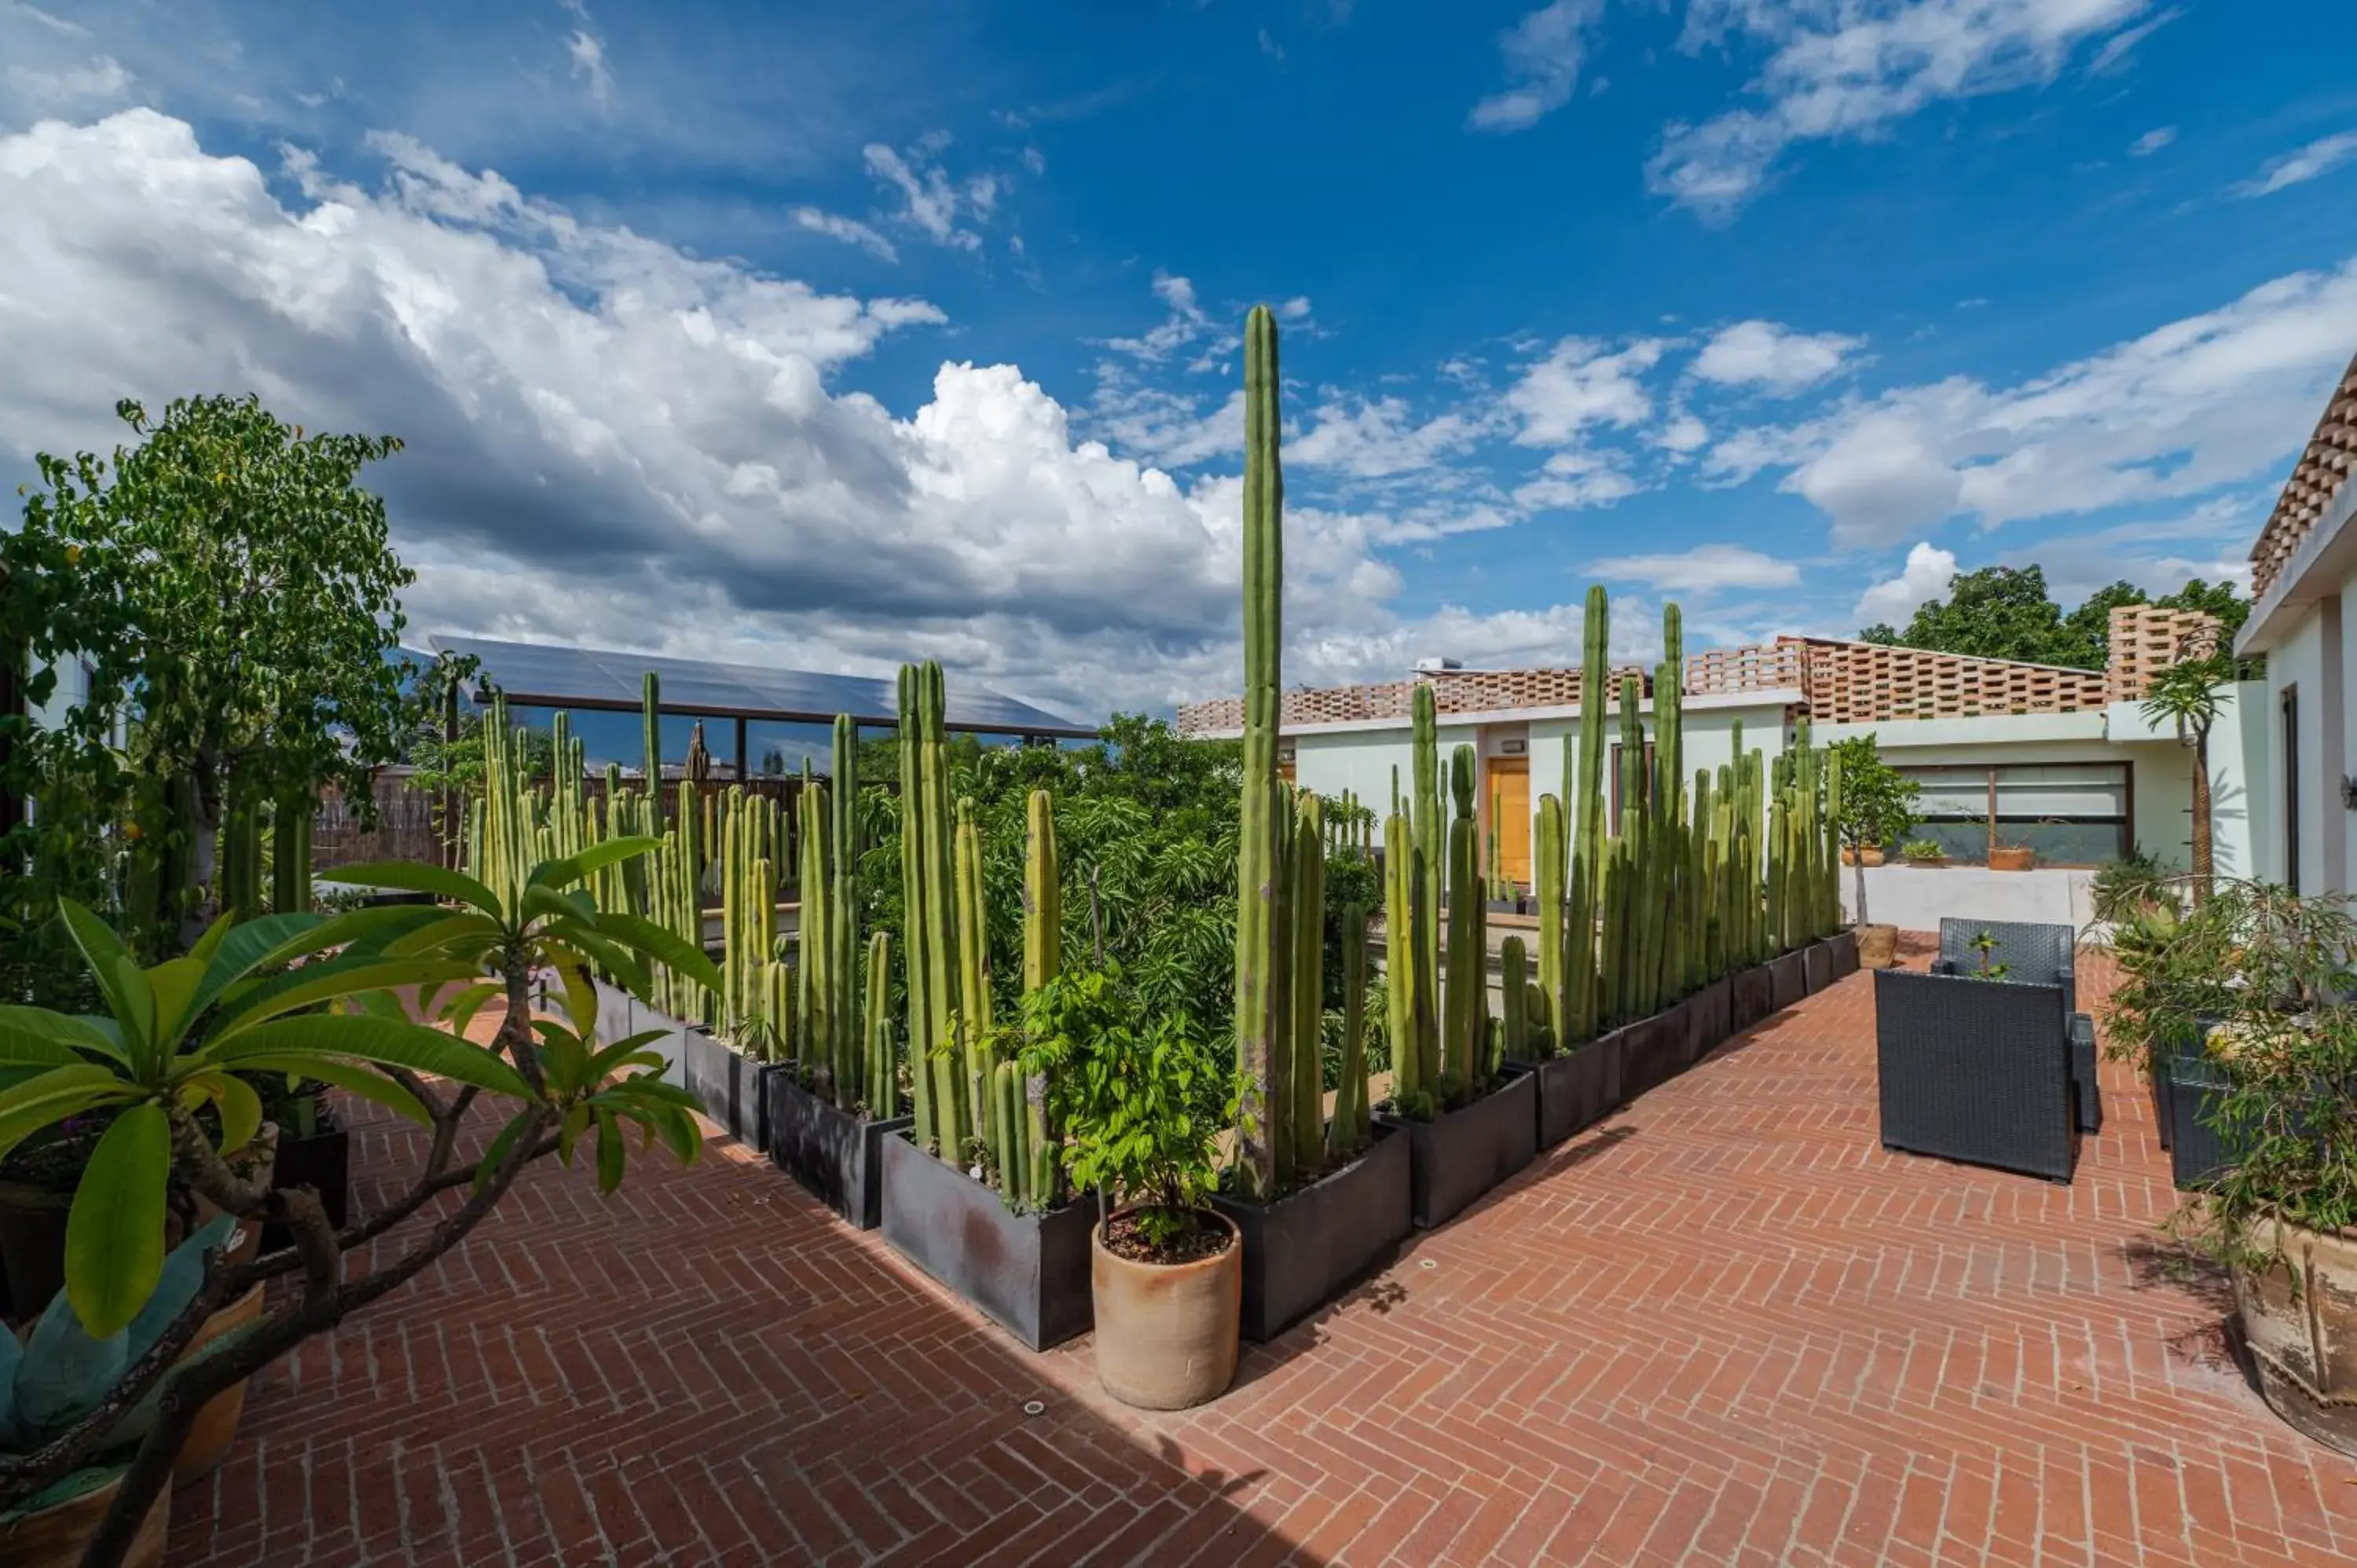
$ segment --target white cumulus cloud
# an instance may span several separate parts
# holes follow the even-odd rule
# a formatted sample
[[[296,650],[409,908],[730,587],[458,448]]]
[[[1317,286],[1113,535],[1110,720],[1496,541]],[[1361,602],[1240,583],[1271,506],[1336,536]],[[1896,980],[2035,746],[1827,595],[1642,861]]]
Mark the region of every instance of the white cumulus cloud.
[[[1755,319],[1739,322],[1717,330],[1707,341],[1693,365],[1695,374],[1706,381],[1731,386],[1759,386],[1778,393],[1795,392],[1820,382],[1842,368],[1846,358],[1863,346],[1863,339],[1834,333],[1807,334],[1773,322]]]
[[[1853,614],[1859,628],[1883,623],[1902,630],[1919,607],[1947,594],[1958,569],[1954,553],[1924,542],[1912,546],[1899,576],[1876,582],[1860,596]]]
[[[1469,113],[1469,123],[1475,129],[1501,132],[1522,131],[1568,102],[1587,53],[1590,34],[1603,15],[1604,0],[1552,0],[1551,4],[1526,15],[1499,38],[1509,85],[1480,101]]]
[[[1590,569],[1606,579],[1641,582],[1668,592],[1708,593],[1729,588],[1770,588],[1795,586],[1801,579],[1798,565],[1745,547],[1722,543],[1698,545],[1682,553],[1628,555],[1606,558],[1592,563]]]

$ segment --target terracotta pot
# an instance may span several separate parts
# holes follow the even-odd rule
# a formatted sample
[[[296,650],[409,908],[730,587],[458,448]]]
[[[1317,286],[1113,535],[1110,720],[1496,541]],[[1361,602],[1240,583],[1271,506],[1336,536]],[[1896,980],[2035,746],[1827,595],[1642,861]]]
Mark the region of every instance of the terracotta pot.
[[[222,1462],[236,1437],[246,1393],[247,1381],[243,1380],[212,1397],[199,1412],[173,1467],[174,1483],[184,1483],[210,1473]],[[242,1297],[209,1317],[181,1356],[184,1363],[210,1344],[258,1320],[264,1311],[264,1285],[256,1284]]]
[[[0,1523],[0,1568],[77,1568],[90,1537],[94,1533],[120,1487],[120,1476],[97,1488],[9,1523]],[[161,1488],[123,1560],[124,1568],[160,1568],[168,1532],[170,1487]]]
[[[1236,1227],[1224,1215],[1199,1210],[1200,1218],[1226,1233],[1227,1244],[1218,1255],[1176,1265],[1129,1261],[1105,1248],[1103,1221],[1092,1233],[1095,1355],[1100,1380],[1107,1391],[1126,1403],[1145,1409],[1178,1410],[1206,1402],[1225,1391],[1234,1377],[1239,1352],[1243,1251]]]
[[[2263,1396],[2278,1415],[2297,1430],[2344,1454],[2357,1455],[2357,1237],[2265,1222],[2254,1239],[2263,1247],[2272,1241],[2280,1257],[2266,1270],[2237,1269],[2233,1284],[2244,1337],[2260,1373]]]
[[[1908,866],[1917,868],[1940,868],[1945,865],[1945,858],[1943,854],[1937,856],[1910,856],[1903,857],[1903,864]]]
[[[1869,868],[1882,865],[1885,861],[1884,851],[1878,846],[1867,846],[1861,850],[1845,845],[1841,852],[1843,865],[1855,865],[1861,864]]]
[[[1856,928],[1858,961],[1862,967],[1879,970],[1894,967],[1897,961],[1896,946],[1900,928],[1887,924],[1862,924]]]
[[[1994,871],[2025,872],[2031,869],[2034,864],[2034,853],[2027,846],[2000,846],[1990,850],[1987,858],[1987,868]]]

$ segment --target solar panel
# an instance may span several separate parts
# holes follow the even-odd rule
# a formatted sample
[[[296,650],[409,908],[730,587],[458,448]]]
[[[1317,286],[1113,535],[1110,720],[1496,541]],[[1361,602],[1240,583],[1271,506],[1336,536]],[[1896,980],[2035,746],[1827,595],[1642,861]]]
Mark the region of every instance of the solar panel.
[[[641,700],[643,673],[651,670],[659,678],[661,705],[667,711],[704,711],[722,716],[821,722],[845,712],[863,724],[889,725],[897,719],[897,682],[887,680],[641,654],[438,635],[428,639],[434,650],[478,659],[482,676],[517,700],[547,706],[637,707]],[[954,675],[946,682],[945,721],[955,729],[1067,736],[1092,735],[1092,728]]]

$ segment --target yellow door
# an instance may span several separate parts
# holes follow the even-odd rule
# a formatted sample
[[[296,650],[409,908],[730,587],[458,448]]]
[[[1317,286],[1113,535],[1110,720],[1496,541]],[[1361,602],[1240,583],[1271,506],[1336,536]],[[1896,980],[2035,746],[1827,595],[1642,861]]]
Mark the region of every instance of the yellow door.
[[[1527,887],[1532,878],[1531,857],[1532,810],[1530,805],[1528,759],[1523,757],[1494,757],[1487,760],[1489,785],[1489,828],[1495,832],[1499,870],[1507,880]],[[1486,836],[1483,850],[1486,866],[1488,851]]]

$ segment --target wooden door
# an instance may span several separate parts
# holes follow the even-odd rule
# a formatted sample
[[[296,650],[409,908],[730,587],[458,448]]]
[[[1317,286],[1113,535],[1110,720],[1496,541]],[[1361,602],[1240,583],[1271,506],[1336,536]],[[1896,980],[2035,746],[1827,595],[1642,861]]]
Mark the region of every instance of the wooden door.
[[[1529,769],[1527,757],[1493,757],[1487,760],[1489,813],[1482,852],[1487,869],[1487,831],[1495,831],[1500,870],[1506,880],[1526,887],[1532,882],[1531,846],[1533,822],[1529,786]]]

